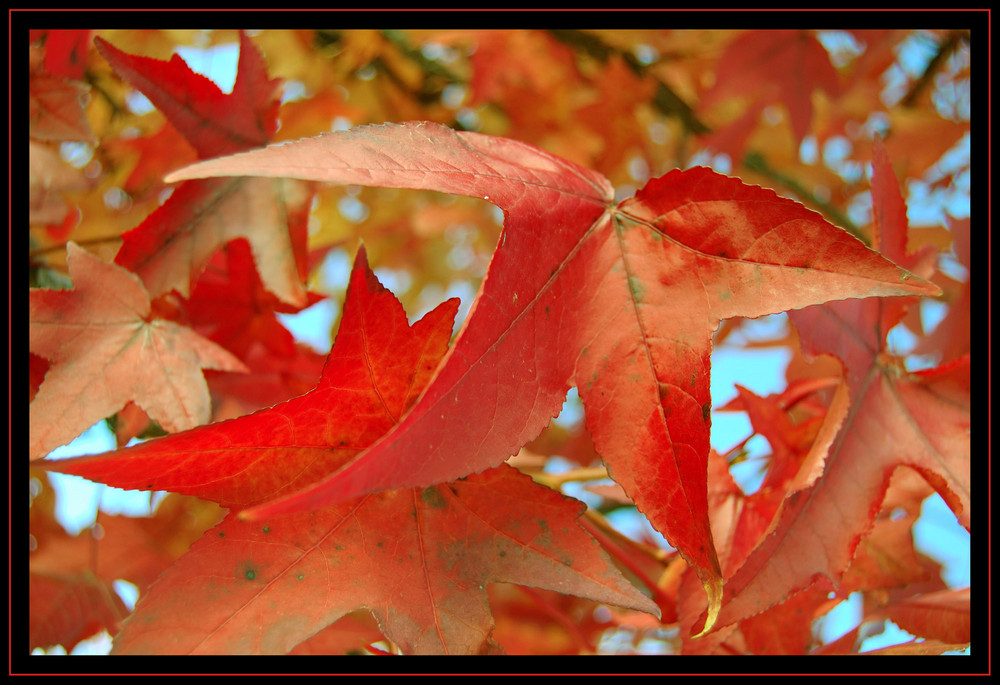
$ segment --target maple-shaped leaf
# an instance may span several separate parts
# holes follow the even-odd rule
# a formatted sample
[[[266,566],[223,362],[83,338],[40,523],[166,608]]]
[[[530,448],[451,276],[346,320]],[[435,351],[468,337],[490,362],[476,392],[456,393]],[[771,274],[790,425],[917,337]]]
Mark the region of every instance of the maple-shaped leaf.
[[[727,583],[718,626],[740,620],[780,601],[788,592],[808,586],[817,575],[837,582],[851,561],[862,537],[870,530],[894,471],[904,465],[919,472],[939,493],[965,527],[970,529],[970,357],[966,356],[933,369],[910,373],[886,349],[886,334],[903,314],[902,302],[873,299],[853,302],[836,302],[789,313],[802,338],[803,349],[812,355],[831,354],[842,360],[851,404],[839,433],[828,452],[823,475],[810,488],[794,493],[787,501],[773,532],[751,555]],[[927,253],[905,254],[906,208],[884,149],[877,140],[872,189],[876,220],[875,242],[899,263],[909,264],[916,270],[926,270]]]
[[[200,540],[149,589],[115,641],[114,653],[283,653],[356,608],[369,608],[386,636],[406,654],[473,654],[495,649],[491,639],[493,621],[485,587],[487,583],[508,582],[547,588],[656,614],[656,606],[626,582],[576,520],[584,506],[536,483],[512,468],[505,465],[451,484],[383,492],[317,510],[255,522],[240,521],[234,513]]]
[[[133,55],[123,52],[101,37],[94,38],[97,48],[110,63],[120,77],[143,93],[184,136],[202,159],[260,146],[267,143],[277,128],[276,117],[280,103],[276,96],[281,82],[268,77],[263,57],[247,36],[240,32],[240,57],[232,93],[224,93],[214,81],[193,71],[179,55],[173,55],[170,62]]]
[[[324,508],[251,523],[239,520],[235,513],[205,536],[152,586],[115,641],[115,653],[283,653],[346,614],[364,606],[373,612],[385,634],[407,653],[475,653],[492,649],[492,619],[484,585],[490,582],[513,582],[542,587],[655,613],[655,604],[628,584],[577,521],[583,505],[535,483],[509,466],[503,466],[455,483],[372,494]],[[356,261],[337,338],[318,387],[306,395],[254,414],[154,440],[110,454],[53,462],[51,468],[126,488],[161,489],[196,495],[238,510],[295,489],[337,468],[396,424],[427,383],[448,345],[458,301],[448,300],[410,327],[400,303],[371,273],[362,248]]]
[[[170,432],[184,430],[208,421],[211,403],[202,368],[243,372],[245,366],[228,352],[185,327],[160,319],[150,318],[150,297],[137,277],[118,266],[99,260],[72,242],[67,245],[67,266],[75,288],[70,291],[31,289],[29,297],[29,350],[52,363],[29,408],[29,454],[32,459],[42,457],[58,446],[68,443],[96,422],[121,410],[131,399]]]
[[[459,301],[449,299],[410,328],[399,302],[381,285],[367,267],[366,252],[362,249],[350,283],[348,297],[356,301],[346,312],[317,386],[310,392],[254,414],[149,441],[119,452],[57,461],[49,467],[125,489],[160,490],[198,496],[232,508],[245,508],[303,487],[329,473],[393,427],[424,386],[447,348],[447,338],[430,336],[435,330],[450,330]]]
[[[324,480],[302,492],[245,513],[245,518],[305,510],[379,490],[442,483],[496,466],[537,436],[561,407],[570,384],[577,386],[585,406],[587,425],[612,477],[698,572],[715,605],[720,595],[721,577],[708,522],[706,477],[710,424],[709,374],[712,333],[722,319],[736,316],[755,317],[835,299],[938,292],[936,287],[916,278],[800,204],[704,168],[677,170],[650,181],[637,195],[615,206],[613,189],[603,176],[521,142],[417,122],[352,129],[200,163],[166,180],[231,175],[255,175],[431,190],[486,199],[505,210],[505,224],[485,279],[455,343],[419,401],[386,436]]]
[[[266,287],[285,302],[302,307],[307,299],[296,264],[296,251],[289,235],[288,216],[305,199],[283,184],[261,179],[233,179],[222,181],[202,181],[184,184],[138,226],[125,234],[115,262],[139,275],[154,298],[173,289],[186,297],[215,250],[235,238],[245,237],[252,247],[254,262]],[[126,54],[98,36],[94,43],[123,79],[142,92],[166,117],[203,159],[263,145],[271,140],[277,127],[279,79],[269,79],[263,57],[246,35],[241,33],[240,54],[235,84],[231,93],[224,93],[213,81],[195,72],[177,55],[166,61]]]

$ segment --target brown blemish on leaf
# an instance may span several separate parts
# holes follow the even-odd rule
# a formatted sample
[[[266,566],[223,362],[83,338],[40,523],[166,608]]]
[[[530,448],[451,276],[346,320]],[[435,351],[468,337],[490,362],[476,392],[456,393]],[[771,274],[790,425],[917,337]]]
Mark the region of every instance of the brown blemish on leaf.
[[[422,501],[431,508],[436,509],[443,509],[447,507],[447,502],[440,492],[434,487],[423,489],[420,496]]]

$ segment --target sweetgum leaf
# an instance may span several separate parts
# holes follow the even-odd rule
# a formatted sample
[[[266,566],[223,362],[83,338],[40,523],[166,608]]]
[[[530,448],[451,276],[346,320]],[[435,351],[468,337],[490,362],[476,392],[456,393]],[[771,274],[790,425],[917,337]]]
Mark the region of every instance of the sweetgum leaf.
[[[445,351],[459,300],[448,300],[410,327],[399,302],[380,284],[368,268],[364,249],[356,258],[365,268],[356,268],[350,287],[351,308],[346,307],[342,324],[317,386],[306,394],[246,416],[151,440],[117,452],[53,462],[49,467],[125,489],[162,490],[201,497],[238,510],[304,487],[337,468],[393,427],[431,375]]]
[[[246,238],[250,243],[255,264],[266,287],[286,303],[302,306],[308,301],[296,263],[294,246],[288,223],[296,207],[304,201],[302,193],[284,184],[258,179],[231,179],[184,184],[141,224],[122,235],[123,243],[116,257],[116,263],[140,275],[153,297],[175,290],[185,297],[217,248],[236,238]],[[203,159],[265,145],[271,141],[277,126],[280,80],[269,78],[263,56],[245,34],[241,33],[238,69],[232,93],[224,93],[213,81],[193,71],[178,54],[165,61],[125,53],[97,36],[95,44],[121,77],[149,98]]]
[[[448,485],[384,491],[318,509],[249,523],[234,514],[202,538],[145,595],[115,641],[115,653],[284,653],[342,616],[363,607],[372,611],[386,635],[408,653],[477,653],[496,650],[485,584],[515,581],[657,614],[656,605],[621,577],[597,544],[576,521],[584,505],[545,488],[505,465]],[[447,348],[458,300],[449,300],[410,327],[400,303],[371,274],[363,248],[357,259],[338,336],[317,389],[301,397],[251,415],[154,440],[110,454],[55,462],[51,468],[126,488],[163,489],[209,498],[237,510],[299,487],[336,468],[394,426],[423,389]]]
[[[709,439],[711,334],[724,317],[763,315],[835,299],[938,292],[936,287],[913,276],[799,204],[703,168],[675,171],[651,181],[635,196],[615,207],[611,185],[601,175],[519,142],[422,123],[360,127],[201,163],[170,175],[167,180],[254,175],[440,191],[486,199],[505,210],[505,226],[480,291],[456,341],[420,399],[390,432],[328,477],[300,492],[244,513],[246,519],[309,509],[385,489],[433,485],[496,466],[533,438],[559,410],[571,383],[580,389],[591,434],[611,473],[650,520],[696,569],[716,608],[721,594],[721,575],[708,524],[706,480]]]
[[[150,318],[150,296],[136,276],[118,266],[103,261],[71,242],[67,247],[67,263],[74,288],[68,291],[32,289],[29,298],[29,350],[52,363],[29,409],[29,454],[32,459],[43,457],[54,448],[69,442],[96,422],[121,410],[131,399],[168,430],[184,430],[206,422],[210,416],[210,398],[201,368],[243,372],[245,366],[229,352],[185,327],[162,319]]]
[[[812,355],[831,354],[842,360],[851,404],[841,429],[830,446],[822,476],[811,487],[794,493],[787,501],[773,532],[727,581],[724,604],[717,620],[720,627],[754,614],[782,600],[790,590],[804,588],[820,575],[836,583],[853,559],[859,542],[871,529],[894,471],[902,465],[916,470],[941,495],[962,525],[971,530],[971,436],[970,355],[935,368],[911,373],[887,350],[886,335],[914,300],[909,299],[833,302],[790,313],[790,318],[800,332],[804,351]],[[876,228],[874,242],[896,261],[928,276],[928,251],[906,254],[906,207],[883,145],[876,139],[872,189]]]

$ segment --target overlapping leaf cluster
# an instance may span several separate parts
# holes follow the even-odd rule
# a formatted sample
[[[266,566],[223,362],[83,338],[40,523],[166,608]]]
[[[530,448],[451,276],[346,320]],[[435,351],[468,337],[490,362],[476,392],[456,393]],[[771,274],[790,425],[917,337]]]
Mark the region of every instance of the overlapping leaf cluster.
[[[912,525],[926,496],[936,491],[970,530],[968,219],[921,231],[909,226],[899,178],[934,174],[941,189],[961,184],[962,170],[928,170],[968,129],[968,115],[944,116],[919,73],[891,107],[879,84],[902,40],[937,46],[952,84],[968,76],[963,33],[855,32],[839,42],[815,32],[325,31],[230,33],[39,31],[32,35],[31,88],[31,458],[37,459],[112,414],[121,444],[152,426],[174,434],[113,453],[52,466],[110,485],[198,496],[162,506],[149,521],[101,519],[96,559],[52,523],[45,473],[34,471],[31,646],[69,645],[104,627],[120,653],[345,652],[381,644],[408,653],[591,652],[615,634],[639,641],[667,626],[682,628],[664,648],[691,653],[854,652],[860,627],[837,643],[814,645],[809,623],[851,592],[865,593],[867,623],[890,619],[923,639],[925,653],[969,642],[968,591],[946,588],[935,565],[913,548]],[[710,357],[740,320],[794,309],[784,344],[793,352],[786,393],[762,398],[743,388],[727,410],[743,411],[772,448],[759,489],[748,494],[732,480],[729,458],[710,449]],[[330,357],[296,343],[278,319],[331,295],[319,263],[357,254]],[[171,53],[177,43],[235,42],[240,53],[234,84],[227,93]],[[556,454],[580,466],[565,479],[610,475],[616,486],[580,519],[581,505],[550,490],[561,482],[544,469]],[[677,551],[611,531],[600,511],[634,507]],[[907,327],[934,364],[915,372],[886,340],[889,329]],[[803,162],[802,141],[823,145],[850,138],[854,157],[839,165]],[[547,425],[576,386],[586,418],[566,432]],[[151,551],[116,569],[106,558],[146,527]],[[948,315],[930,336],[919,327],[919,296],[948,303]],[[729,155],[736,178],[690,164],[693,149]],[[110,588],[119,577],[140,585],[140,601],[130,616]],[[370,272],[369,260],[403,279],[398,301]],[[449,283],[473,306],[449,344],[458,302],[443,295]],[[871,222],[852,221],[848,209],[859,191],[870,192]],[[179,507],[202,524],[202,537],[175,523]],[[332,127],[418,119],[312,137]],[[951,254],[965,269],[947,277],[938,268]],[[873,168],[870,179],[851,173],[850,161]],[[301,142],[225,157],[300,137]],[[864,128],[881,111],[884,131]]]

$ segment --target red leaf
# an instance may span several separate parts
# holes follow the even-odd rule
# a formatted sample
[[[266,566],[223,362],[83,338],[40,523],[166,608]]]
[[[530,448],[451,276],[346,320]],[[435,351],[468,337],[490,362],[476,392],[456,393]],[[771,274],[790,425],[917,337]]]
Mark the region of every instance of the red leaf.
[[[111,633],[115,633],[123,617],[128,613],[127,609],[109,585],[86,571],[73,573],[47,573],[30,570],[28,642],[31,649],[62,645],[69,651],[79,643],[103,629]]]
[[[247,36],[241,32],[240,57],[236,79],[232,92],[226,95],[212,80],[191,70],[179,55],[174,55],[169,62],[127,54],[100,37],[95,37],[95,44],[121,77],[143,93],[187,139],[203,159],[260,146],[269,142],[276,129],[276,114],[280,103],[276,96],[281,80],[268,78],[263,58]]]
[[[793,426],[789,416],[779,408],[773,398],[761,398],[737,385],[739,403],[745,408],[756,433],[765,437],[772,447],[771,463],[758,489],[752,494],[744,496],[737,487],[735,496],[730,495],[729,507],[737,510],[727,517],[726,524],[712,528],[720,541],[719,552],[725,561],[723,569],[727,577],[744,562],[752,550],[777,524],[776,517],[788,496],[811,485],[822,474],[824,460],[846,414],[848,402],[846,388],[841,385],[836,391],[828,412],[811,420]],[[729,480],[728,464],[717,465]]]
[[[83,80],[86,70],[86,53],[89,48],[91,33],[90,29],[53,29],[47,31],[45,39],[45,56],[44,63],[46,71],[72,79]]]
[[[246,238],[251,245],[255,265],[265,286],[286,303],[302,307],[308,300],[297,269],[293,242],[289,235],[288,218],[300,202],[280,184],[262,179],[225,179],[184,184],[173,193],[166,202],[137,227],[122,235],[123,244],[115,259],[117,264],[139,275],[154,298],[174,289],[185,297],[218,248],[235,239]]]
[[[656,606],[624,580],[576,520],[583,505],[541,486],[505,465],[451,484],[431,488],[389,491],[259,523],[246,523],[233,516],[208,533],[149,590],[115,641],[116,653],[283,653],[347,613],[364,606],[372,610],[385,634],[408,653],[475,653],[491,649],[492,620],[484,584],[491,582],[525,583],[656,613]],[[200,496],[239,509],[308,483],[366,447],[395,424],[423,389],[447,348],[458,300],[449,300],[410,327],[397,299],[380,285],[368,267],[363,249],[358,255],[338,336],[318,387],[307,395],[252,415],[156,440],[107,455],[54,462],[52,468],[128,488],[163,489]]]
[[[296,313],[303,308],[286,305],[263,287],[254,265],[249,244],[242,238],[229,243],[224,250],[216,253],[194,288],[187,312],[191,326],[207,337],[231,351],[245,361],[247,351],[253,344],[262,344],[276,357],[289,357],[295,353],[295,342],[292,335],[276,317],[275,313]],[[323,297],[311,293],[306,304],[313,305]]]
[[[595,542],[576,523],[582,505],[534,483],[510,467],[503,466],[452,484],[379,493],[311,512],[303,512],[264,522],[247,523],[232,516],[207,534],[149,590],[116,639],[114,653],[282,653],[357,608],[368,607],[375,616],[383,632],[407,654],[477,653],[489,648],[492,622],[485,584],[500,581],[543,587],[656,613],[655,606],[617,574]]]
[[[506,211],[505,227],[487,275],[458,339],[420,400],[391,432],[329,477],[301,492],[246,514],[255,517],[305,510],[370,492],[444,482],[497,465],[537,435],[561,405],[571,382],[578,387],[586,407],[588,427],[611,473],[650,520],[694,566],[715,603],[722,583],[708,525],[706,484],[709,426],[709,370],[712,333],[722,319],[738,315],[753,317],[840,298],[936,293],[937,287],[922,282],[797,203],[702,168],[670,172],[615,208],[611,186],[602,176],[519,142],[420,123],[359,128],[198,164],[167,179],[231,175],[285,176],[312,180],[434,190],[488,199]]]
[[[302,488],[330,472],[392,428],[426,382],[446,349],[459,300],[448,300],[410,327],[400,304],[370,272],[362,249],[347,296],[358,303],[345,311],[339,334],[316,387],[308,393],[261,412],[150,441],[119,452],[54,462],[50,467],[126,489],[162,490],[198,496],[232,508],[244,508]]]
[[[903,464],[916,470],[935,488],[966,528],[970,528],[970,437],[969,356],[934,370],[907,374],[900,361],[885,351],[886,333],[899,320],[906,302],[875,300],[836,302],[789,314],[801,334],[803,349],[812,354],[833,354],[843,362],[852,405],[826,460],[824,474],[813,486],[790,497],[772,536],[761,544],[726,584],[726,601],[717,620],[720,626],[754,614],[784,598],[788,591],[806,587],[819,574],[836,583],[850,563],[861,539],[870,530],[894,471]],[[876,154],[873,199],[878,217],[876,242],[895,252],[904,248],[906,223],[901,223],[900,198],[885,197],[900,190],[882,175],[892,175],[886,156]],[[919,265],[926,255],[893,254],[901,262]]]
[[[716,70],[719,77],[712,88],[702,99],[703,107],[726,97],[751,96],[759,102],[781,101],[787,109],[796,143],[800,143],[810,129],[813,112],[812,95],[817,88],[834,97],[840,90],[837,72],[831,64],[829,54],[815,36],[808,32],[795,29],[750,31],[731,43],[719,60]]]
[[[177,189],[160,208],[137,227],[122,235],[123,241],[115,262],[139,275],[154,298],[175,289],[185,297],[214,252],[225,243],[243,236],[251,243],[255,263],[267,288],[287,303],[302,307],[307,300],[297,268],[295,247],[289,234],[288,217],[303,199],[282,185],[260,180],[234,179],[222,182],[203,181],[186,184]],[[264,58],[246,35],[241,33],[239,66],[232,93],[224,94],[214,82],[195,72],[176,54],[169,62],[126,54],[99,37],[94,41],[119,75],[147,96],[203,158],[261,146],[270,141],[277,127],[279,79],[268,79]]]
[[[221,348],[184,327],[159,319],[150,320],[149,296],[135,275],[91,255],[73,243],[67,244],[67,265],[75,287],[71,292],[32,288],[29,301],[30,351],[52,363],[29,409],[29,454],[33,460],[66,443],[98,421],[119,411],[131,399],[169,431],[185,430],[209,420],[210,400],[201,368],[235,371],[245,370],[241,362]]]
[[[954,590],[944,590],[902,600],[885,607],[880,613],[908,632],[919,636],[952,644],[967,643],[971,638],[971,592],[969,588]]]

